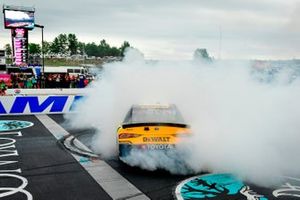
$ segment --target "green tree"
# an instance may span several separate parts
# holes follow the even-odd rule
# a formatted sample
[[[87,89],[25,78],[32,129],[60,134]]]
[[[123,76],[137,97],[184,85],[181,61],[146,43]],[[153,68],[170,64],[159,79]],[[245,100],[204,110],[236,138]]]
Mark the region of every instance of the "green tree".
[[[54,39],[50,46],[50,52],[54,54],[59,54],[60,52],[59,41],[57,37],[55,38]]]
[[[50,53],[50,49],[51,43],[50,43],[46,41],[44,41],[43,44],[43,53],[46,54]]]
[[[77,52],[81,55],[84,55],[85,53],[85,48],[86,44],[82,42],[78,42],[78,48]]]
[[[98,56],[99,54],[98,50],[98,46],[93,42],[91,43],[89,43],[85,45],[85,51],[88,56]]]
[[[111,49],[110,47],[109,56],[113,56],[116,57],[121,56],[121,52],[120,49],[116,48],[117,47],[112,47]]]
[[[50,47],[50,49],[51,53],[58,54],[66,54],[68,51],[68,39],[66,34],[61,34],[59,35],[55,38],[54,39]]]
[[[41,52],[41,48],[39,44],[33,43],[29,43],[28,47],[29,53],[29,54],[34,55],[42,53]]]
[[[109,54],[110,49],[110,45],[103,39],[104,40],[101,40],[99,45],[98,46],[98,54],[99,52],[98,56],[101,57],[108,56]]]
[[[196,49],[194,53],[194,60],[205,61],[205,62],[209,61],[208,62],[212,61],[212,60],[208,53],[206,49]]]
[[[5,51],[7,56],[11,56],[12,54],[12,49],[10,44],[6,44],[5,47]]]
[[[84,55],[99,57],[110,56],[124,56],[124,52],[126,48],[131,46],[130,45],[128,41],[124,41],[120,48],[115,47],[111,46],[107,43],[105,39],[102,39],[98,45],[94,43],[95,42],[84,44],[86,43],[81,42],[77,39],[76,35],[72,33],[68,33],[70,34],[61,34],[54,38],[53,42],[49,43],[50,42],[44,42],[44,53],[63,54],[67,54],[67,53],[71,55],[77,54]]]
[[[70,34],[72,33],[68,34],[67,41],[68,39],[68,49],[71,55],[77,54],[78,44],[78,40],[75,34]]]
[[[129,42],[125,41],[124,41],[120,48],[121,54],[123,57],[124,55],[124,53],[126,48],[130,47],[130,46]]]
[[[60,51],[62,54],[66,54],[68,51],[68,39],[66,34],[60,34],[58,37],[59,44],[60,50]]]

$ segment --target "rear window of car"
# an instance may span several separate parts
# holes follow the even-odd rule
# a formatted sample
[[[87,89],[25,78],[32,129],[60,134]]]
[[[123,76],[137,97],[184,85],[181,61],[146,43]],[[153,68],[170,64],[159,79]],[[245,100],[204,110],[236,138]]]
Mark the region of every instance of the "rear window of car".
[[[133,106],[125,118],[124,123],[175,123],[184,124],[184,121],[180,113],[177,109],[176,106],[172,105],[174,106]]]

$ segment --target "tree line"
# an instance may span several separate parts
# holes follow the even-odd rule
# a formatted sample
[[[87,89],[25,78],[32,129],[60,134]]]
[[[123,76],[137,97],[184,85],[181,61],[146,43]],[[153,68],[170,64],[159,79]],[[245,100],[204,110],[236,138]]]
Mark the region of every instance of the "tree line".
[[[124,40],[123,44],[119,47],[112,46],[107,43],[105,39],[102,39],[98,44],[94,42],[88,43],[80,42],[75,34],[70,33],[68,34],[60,34],[51,42],[44,41],[43,44],[43,53],[51,55],[83,55],[99,57],[110,56],[124,56],[124,52],[126,48],[130,46],[129,42],[125,41]],[[39,55],[42,53],[42,49],[40,44],[32,43],[28,43],[28,50],[30,55]],[[7,55],[11,55],[12,53],[10,44],[6,44],[5,47]]]

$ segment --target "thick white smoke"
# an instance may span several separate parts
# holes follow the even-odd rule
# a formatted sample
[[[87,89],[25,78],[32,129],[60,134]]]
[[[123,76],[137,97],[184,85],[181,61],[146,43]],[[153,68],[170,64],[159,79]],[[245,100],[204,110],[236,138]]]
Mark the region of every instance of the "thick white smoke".
[[[231,62],[227,61],[208,63],[204,63],[200,61],[146,61],[140,51],[129,49],[123,62],[118,62],[105,65],[101,80],[93,84],[87,97],[77,108],[78,115],[67,116],[72,125],[78,127],[93,127],[97,129],[98,133],[93,142],[93,149],[107,157],[116,154],[116,130],[132,104],[147,103],[175,103],[187,122],[192,127],[193,137],[187,143],[180,146],[181,152],[188,167],[195,172],[206,170],[217,172],[232,172],[243,178],[260,183],[272,183],[275,176],[299,174],[300,158],[300,121],[300,82],[295,75],[291,75],[295,70],[286,69],[274,71],[258,70],[251,67],[251,62]],[[149,159],[137,154],[135,158],[131,158],[132,165],[139,165],[144,168],[152,170],[163,167],[173,173],[177,173],[176,163],[164,160],[162,156],[151,155]]]

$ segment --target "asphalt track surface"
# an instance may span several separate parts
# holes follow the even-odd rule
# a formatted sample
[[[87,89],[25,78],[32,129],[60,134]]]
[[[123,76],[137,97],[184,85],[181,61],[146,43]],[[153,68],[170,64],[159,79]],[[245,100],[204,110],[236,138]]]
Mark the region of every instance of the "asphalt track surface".
[[[9,165],[1,166],[0,170],[15,169],[22,169],[20,176],[28,179],[28,185],[23,189],[32,194],[33,199],[42,200],[98,200],[113,199],[107,193],[72,156],[70,152],[65,148],[35,116],[1,116],[0,120],[20,120],[33,122],[34,126],[21,130],[22,137],[10,137],[16,139],[15,145],[18,155],[8,159],[18,162]],[[130,167],[122,163],[116,157],[109,160],[104,161],[136,187],[150,199],[173,199],[173,192],[178,182],[188,177],[171,175],[167,172],[161,171],[150,172]],[[18,188],[21,184],[19,179],[8,177],[0,178],[0,199],[4,199],[19,200],[28,199],[24,193],[15,191],[13,194],[1,197],[1,188]],[[79,138],[83,143],[94,134],[94,130],[67,130]],[[63,125],[64,120],[62,115],[48,115],[58,123]]]
[[[168,172],[161,170],[153,171],[148,171],[142,170],[136,167],[132,167],[128,166],[123,163],[117,158],[113,158],[108,160],[105,160],[111,167],[136,186],[140,190],[145,194],[151,199],[158,199],[165,200],[174,199],[174,192],[175,188],[179,182],[189,177],[187,176],[177,175],[172,175]],[[89,146],[90,137],[91,138],[95,132],[92,129],[88,130],[75,130],[69,129],[63,125],[64,119],[62,115],[48,115],[55,121],[60,124],[67,129],[69,133],[75,136],[87,146]]]
[[[20,130],[23,136],[16,139],[16,148],[18,151],[19,156],[12,158],[12,160],[18,160],[17,167],[21,168],[22,172],[21,176],[27,178],[28,184],[25,189],[32,194],[33,199],[42,200],[80,200],[89,199],[93,200],[106,199],[111,199],[106,193],[95,181],[78,163],[71,155],[68,151],[61,147],[57,141],[41,123],[35,116],[10,116],[8,117],[1,117],[1,120],[21,120],[33,122],[35,126]],[[20,185],[20,181],[12,178],[2,178],[0,182],[1,187],[17,187]],[[2,198],[4,199],[19,200],[27,199],[23,193],[17,192],[14,194]]]
[[[34,126],[20,130],[23,136],[17,136],[9,135],[0,137],[15,139],[15,143],[11,150],[16,150],[18,155],[4,157],[0,156],[0,199],[22,200],[29,199],[31,194],[34,200],[84,200],[129,199],[133,200],[146,199],[156,199],[163,200],[174,199],[174,194],[176,186],[182,181],[190,177],[188,176],[176,176],[162,170],[152,171],[147,171],[125,165],[116,158],[107,159],[101,162],[111,168],[125,180],[121,181],[127,181],[134,186],[133,190],[141,192],[132,196],[124,196],[124,198],[112,198],[118,195],[112,194],[113,190],[111,191],[103,186],[101,181],[96,177],[91,175],[89,168],[84,167],[85,164],[80,161],[84,156],[79,155],[75,156],[51,133],[50,129],[46,128],[36,116],[1,116],[0,120],[20,120],[32,122]],[[69,129],[63,125],[64,119],[62,115],[47,115],[54,121],[62,127],[69,133],[79,140],[88,147],[91,139],[95,131],[91,129]],[[267,199],[300,199],[300,198],[289,197],[271,198],[271,196]],[[13,140],[1,140],[0,147],[0,151],[4,143],[8,143]],[[257,190],[262,192],[269,191],[269,188],[257,188]],[[9,170],[15,170],[20,168],[21,172],[11,174]],[[239,198],[229,198],[225,196],[218,199],[241,199]],[[296,194],[299,194],[300,188],[296,187]],[[4,161],[14,161],[8,164],[3,164]],[[20,177],[15,178],[12,174],[16,174]],[[254,185],[251,187],[256,189]]]

